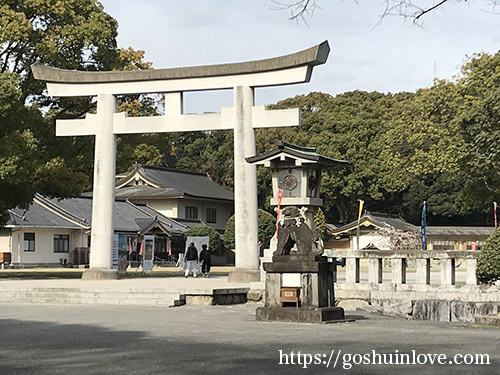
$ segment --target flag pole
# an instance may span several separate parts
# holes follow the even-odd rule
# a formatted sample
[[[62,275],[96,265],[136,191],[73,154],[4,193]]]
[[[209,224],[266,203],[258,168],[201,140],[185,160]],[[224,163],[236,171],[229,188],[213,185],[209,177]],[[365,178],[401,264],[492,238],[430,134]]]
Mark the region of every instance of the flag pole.
[[[494,214],[494,220],[495,230],[496,230],[498,226],[497,215],[497,202],[493,202]]]
[[[358,199],[359,203],[359,209],[357,225],[356,238],[357,236],[357,250],[361,249],[360,248],[360,244],[359,246],[360,240],[360,222],[362,214],[364,202],[363,200]]]
[[[421,232],[422,248],[423,250],[427,250],[426,230],[426,201],[424,201],[422,209],[421,220]]]

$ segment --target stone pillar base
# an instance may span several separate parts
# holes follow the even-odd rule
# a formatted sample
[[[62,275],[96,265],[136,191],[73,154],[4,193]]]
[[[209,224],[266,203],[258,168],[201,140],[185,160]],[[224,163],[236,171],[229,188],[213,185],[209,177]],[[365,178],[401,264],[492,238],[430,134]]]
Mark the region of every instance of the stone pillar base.
[[[256,320],[261,321],[280,321],[306,323],[331,323],[353,321],[351,320],[345,320],[344,309],[340,307],[306,308],[284,307],[261,307],[256,309]]]
[[[235,270],[230,272],[228,278],[228,282],[241,283],[248,283],[253,282],[260,281],[260,270],[249,270],[237,269]]]
[[[84,280],[110,280],[119,279],[118,271],[116,270],[102,269],[97,269],[94,268],[83,271],[81,279]]]

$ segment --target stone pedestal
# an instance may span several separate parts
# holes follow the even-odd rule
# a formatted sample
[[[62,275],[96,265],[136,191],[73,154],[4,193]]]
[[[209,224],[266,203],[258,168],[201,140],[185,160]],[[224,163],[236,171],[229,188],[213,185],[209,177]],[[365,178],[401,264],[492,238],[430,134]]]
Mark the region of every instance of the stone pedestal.
[[[287,307],[283,308],[279,307],[261,307],[256,310],[256,319],[260,321],[280,321],[304,323],[332,323],[345,321],[344,316],[344,310],[340,307],[307,308],[301,307],[302,308]]]
[[[106,269],[92,268],[82,272],[82,276],[81,279],[84,280],[110,280],[119,279],[119,275],[117,270],[111,269]]]
[[[344,321],[344,309],[335,306],[334,285],[334,274],[336,270],[334,263],[329,263],[326,258],[310,256],[289,256],[273,256],[273,263],[263,263],[266,274],[265,306],[257,309],[255,319],[265,321],[281,321],[313,323]],[[300,307],[290,306],[280,306],[280,294],[281,288],[289,285],[284,285],[284,280],[296,279],[298,285],[293,285],[300,288]],[[286,277],[293,274],[298,277]]]
[[[237,269],[235,270],[230,272],[228,276],[228,282],[241,283],[247,283],[260,281],[260,272],[259,270],[247,269]]]

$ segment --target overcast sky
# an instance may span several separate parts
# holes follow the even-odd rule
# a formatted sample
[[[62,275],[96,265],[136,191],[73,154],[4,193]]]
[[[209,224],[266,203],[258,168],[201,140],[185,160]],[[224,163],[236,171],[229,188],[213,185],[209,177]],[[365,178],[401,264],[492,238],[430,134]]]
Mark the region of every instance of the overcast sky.
[[[271,0],[101,0],[107,12],[119,22],[118,41],[120,47],[131,47],[146,51],[145,59],[153,63],[154,68],[163,68],[225,63],[263,59],[297,52],[328,40],[332,49],[326,64],[315,68],[310,83],[276,88],[264,88],[256,90],[256,104],[269,104],[285,98],[314,91],[326,92],[333,95],[354,90],[389,92],[410,91],[431,86],[434,78],[450,79],[458,73],[467,55],[479,52],[496,53],[500,48],[500,15],[492,14],[487,0],[474,0],[458,3],[453,1],[425,17],[423,28],[412,26],[411,22],[398,17],[385,18],[380,25],[375,26],[383,9],[381,0],[316,0],[322,9],[317,10],[307,25],[287,20],[288,12],[270,10]],[[185,99],[185,112],[220,111],[220,106],[232,106],[232,93],[228,92],[189,93]]]

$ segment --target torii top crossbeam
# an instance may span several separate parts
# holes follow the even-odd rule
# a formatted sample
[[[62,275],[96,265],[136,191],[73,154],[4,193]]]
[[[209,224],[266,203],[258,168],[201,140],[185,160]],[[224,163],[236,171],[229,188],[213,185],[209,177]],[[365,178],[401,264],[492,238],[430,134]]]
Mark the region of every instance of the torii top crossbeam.
[[[114,95],[165,92],[191,91],[217,89],[231,89],[237,86],[258,87],[309,82],[313,67],[326,62],[330,49],[327,41],[310,48],[293,54],[262,60],[225,64],[177,68],[128,71],[115,71],[97,72],[65,70],[39,64],[32,65],[32,70],[35,78],[46,82],[50,96],[89,96],[108,93]]]

